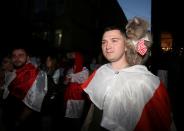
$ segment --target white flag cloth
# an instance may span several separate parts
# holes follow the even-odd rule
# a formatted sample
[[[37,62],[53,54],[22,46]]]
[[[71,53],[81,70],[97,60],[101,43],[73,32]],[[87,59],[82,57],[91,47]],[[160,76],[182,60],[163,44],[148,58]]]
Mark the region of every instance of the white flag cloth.
[[[65,117],[70,118],[80,118],[83,112],[84,104],[85,101],[84,92],[81,88],[80,85],[88,78],[89,74],[89,72],[87,68],[83,67],[83,70],[79,72],[75,73],[71,73],[66,76],[70,78],[70,81],[65,92],[64,98],[66,102],[66,108]]]
[[[112,69],[110,64],[106,64],[101,67],[89,77],[89,80],[84,83],[82,87],[89,96],[92,102],[101,110],[103,110],[103,114],[101,124],[101,126],[111,131],[132,131],[136,130],[147,131],[152,131],[170,130],[171,122],[171,115],[169,102],[167,93],[165,89],[161,83],[158,77],[149,72],[145,66],[141,65],[137,65],[123,69],[117,72]]]
[[[23,103],[33,110],[39,112],[41,111],[41,108],[44,97],[46,94],[48,89],[47,84],[47,76],[45,72],[43,71],[39,71],[38,75],[37,75],[35,80],[32,85],[28,91],[26,95],[22,100]],[[5,90],[3,95],[3,99],[6,99],[9,94],[9,92],[8,87],[12,81],[16,78],[16,73],[14,72],[12,72],[8,78],[5,84],[4,83],[4,88]]]
[[[22,101],[26,104],[24,105],[26,105],[32,109],[38,112],[42,111],[41,110],[42,103],[45,95],[46,95],[48,89],[47,84],[47,76],[45,72],[44,71],[40,71],[37,76],[37,77],[32,86],[29,90],[27,94]]]

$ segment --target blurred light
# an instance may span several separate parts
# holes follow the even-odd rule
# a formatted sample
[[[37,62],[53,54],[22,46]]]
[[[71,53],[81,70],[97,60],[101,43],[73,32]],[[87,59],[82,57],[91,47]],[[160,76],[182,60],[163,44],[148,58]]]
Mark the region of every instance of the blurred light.
[[[161,49],[164,51],[168,51],[172,50],[173,42],[173,38],[171,33],[169,32],[162,32],[161,35],[160,40],[161,38],[160,42],[161,40]]]
[[[56,30],[55,35],[55,44],[58,48],[59,47],[61,46],[62,36],[62,31],[63,30],[60,29]]]

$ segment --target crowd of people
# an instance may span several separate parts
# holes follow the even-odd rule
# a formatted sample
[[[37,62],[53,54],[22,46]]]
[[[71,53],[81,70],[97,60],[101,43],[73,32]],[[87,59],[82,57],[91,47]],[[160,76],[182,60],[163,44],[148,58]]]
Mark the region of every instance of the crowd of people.
[[[90,63],[85,65],[84,60],[83,52],[75,51],[71,51],[60,57],[58,54],[47,54],[44,58],[32,57],[27,49],[23,47],[17,47],[12,50],[10,55],[5,56],[2,60],[1,64],[0,79],[0,95],[1,99],[0,116],[0,124],[3,131],[15,131],[39,129],[44,130],[49,130],[51,131],[60,128],[64,128],[60,124],[65,122],[64,126],[68,124],[67,128],[71,127],[73,129],[80,129],[80,122],[84,116],[84,108],[86,108],[85,100],[88,100],[80,86],[88,77],[90,72],[94,71],[95,62],[92,63],[94,68],[90,68]],[[74,126],[69,126],[72,122]]]
[[[0,77],[0,126],[0,130],[5,131],[30,131],[34,130],[53,131],[57,130],[78,131],[135,131],[176,131],[170,100],[167,89],[160,78],[152,73],[142,62],[145,56],[147,61],[151,47],[145,44],[153,41],[147,37],[147,29],[144,29],[146,36],[143,35],[139,38],[135,39],[120,27],[112,26],[104,29],[101,46],[103,55],[108,62],[104,63],[100,62],[96,57],[92,57],[87,63],[83,53],[79,51],[71,51],[60,57],[53,54],[47,54],[43,60],[31,57],[27,50],[21,47],[17,47],[12,50],[11,54],[4,57],[1,64]],[[131,22],[136,22],[142,18],[135,17]]]

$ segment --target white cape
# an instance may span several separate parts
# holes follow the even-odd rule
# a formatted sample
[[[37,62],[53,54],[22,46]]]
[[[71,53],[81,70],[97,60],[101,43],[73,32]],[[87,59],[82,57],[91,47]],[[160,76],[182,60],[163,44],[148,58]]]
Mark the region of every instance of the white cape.
[[[99,68],[96,72],[94,76],[88,85],[84,90],[89,96],[91,100],[99,109],[103,110],[103,114],[101,124],[101,126],[109,130],[118,131],[132,131],[135,127],[141,116],[143,109],[145,105],[153,95],[155,90],[159,86],[160,82],[159,78],[148,71],[146,67],[142,65],[137,65],[127,68],[123,69],[118,72],[114,71],[109,64],[105,64]]]

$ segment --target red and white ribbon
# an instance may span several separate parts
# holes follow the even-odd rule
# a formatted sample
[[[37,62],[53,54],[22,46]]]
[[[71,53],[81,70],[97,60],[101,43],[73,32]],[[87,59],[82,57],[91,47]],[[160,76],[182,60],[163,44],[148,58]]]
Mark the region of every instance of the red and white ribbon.
[[[146,48],[144,39],[142,39],[138,41],[136,47],[137,52],[143,56],[143,54],[144,56],[147,51],[147,46]]]

